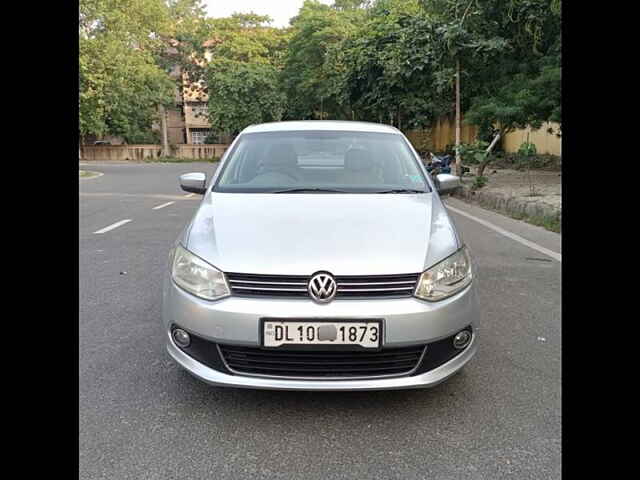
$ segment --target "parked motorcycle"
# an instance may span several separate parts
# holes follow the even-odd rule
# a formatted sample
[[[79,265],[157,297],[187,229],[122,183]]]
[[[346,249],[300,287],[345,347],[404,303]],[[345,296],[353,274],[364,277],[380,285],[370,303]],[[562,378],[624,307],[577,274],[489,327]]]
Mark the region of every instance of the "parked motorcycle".
[[[427,171],[432,175],[435,175],[443,173],[451,174],[451,165],[454,160],[454,156],[447,154],[440,157],[432,153],[428,155],[431,157],[427,160],[426,167]],[[462,175],[463,175],[471,170],[467,167],[462,166]]]

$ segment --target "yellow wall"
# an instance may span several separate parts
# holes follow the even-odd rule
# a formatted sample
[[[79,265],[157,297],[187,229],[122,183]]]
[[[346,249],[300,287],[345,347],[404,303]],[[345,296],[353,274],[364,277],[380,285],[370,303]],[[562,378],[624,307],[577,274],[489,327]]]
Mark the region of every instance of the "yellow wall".
[[[436,152],[444,151],[448,145],[452,145],[455,144],[455,118],[441,117],[436,123],[433,129],[433,138],[434,148]],[[478,127],[466,124],[462,120],[461,125],[461,143],[471,143],[475,140],[477,133],[477,128]]]
[[[413,130],[406,132],[406,136],[418,151],[422,151],[443,152],[450,145],[455,144],[455,119],[452,118],[442,117],[429,129],[417,130]],[[477,127],[461,123],[461,143],[472,143],[476,137],[477,131]]]
[[[559,131],[559,123],[545,123],[539,130],[523,129],[517,130],[505,135],[502,141],[503,149],[509,153],[517,152],[523,142],[527,142],[527,134],[529,134],[529,142],[534,143],[538,154],[549,154],[561,156],[561,138],[556,135]],[[406,135],[416,149],[421,151],[443,152],[447,146],[455,144],[455,122],[453,118],[442,117],[429,129],[407,131]],[[471,143],[475,140],[477,133],[477,127],[461,123],[461,143]],[[548,128],[553,128],[553,133],[547,133]]]
[[[561,156],[562,145],[561,138],[556,135],[559,131],[559,124],[555,123],[545,123],[539,130],[531,130],[531,128],[521,129],[507,134],[503,139],[502,145],[505,152],[512,153],[517,152],[521,144],[528,141],[536,145],[536,152],[539,154],[549,154]],[[547,133],[549,128],[553,128],[553,133]]]

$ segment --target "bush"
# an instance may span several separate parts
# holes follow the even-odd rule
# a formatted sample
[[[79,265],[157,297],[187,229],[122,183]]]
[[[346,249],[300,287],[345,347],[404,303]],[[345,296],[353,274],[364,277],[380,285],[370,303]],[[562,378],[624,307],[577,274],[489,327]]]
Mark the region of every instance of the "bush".
[[[523,142],[520,146],[517,153],[521,156],[529,157],[537,154],[537,150],[535,144],[527,142]]]
[[[464,144],[464,143],[460,145],[460,154],[464,163],[469,164],[477,164],[481,163],[484,158],[486,154],[486,150],[489,144],[483,141],[477,141],[470,144]]]
[[[161,136],[159,131],[155,130],[148,130],[150,131],[136,133],[127,137],[126,140],[128,144],[151,144],[156,145],[161,144]]]
[[[472,191],[473,190],[477,190],[483,187],[487,184],[488,180],[488,178],[484,176],[476,176],[471,186]]]

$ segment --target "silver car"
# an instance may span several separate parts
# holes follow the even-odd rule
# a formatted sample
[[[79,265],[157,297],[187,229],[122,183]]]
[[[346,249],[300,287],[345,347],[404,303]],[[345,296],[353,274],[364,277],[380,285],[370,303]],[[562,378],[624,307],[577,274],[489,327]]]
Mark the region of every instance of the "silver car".
[[[374,123],[331,121],[298,121],[253,125],[241,132],[226,152],[208,187],[203,172],[181,175],[182,189],[204,195],[198,210],[171,250],[163,291],[163,320],[169,355],[194,376],[215,386],[295,390],[376,390],[429,387],[438,384],[460,370],[476,353],[476,324],[479,317],[470,255],[437,193],[457,187],[460,179],[449,174],[431,178],[406,137],[394,127]]]

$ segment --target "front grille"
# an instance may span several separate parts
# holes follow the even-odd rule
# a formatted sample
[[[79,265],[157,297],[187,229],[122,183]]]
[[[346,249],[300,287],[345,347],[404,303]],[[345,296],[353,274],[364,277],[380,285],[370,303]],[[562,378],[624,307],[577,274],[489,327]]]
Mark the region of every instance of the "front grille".
[[[279,377],[332,378],[348,378],[406,375],[416,368],[424,352],[424,345],[401,348],[391,348],[373,352],[363,351],[321,351],[267,350],[254,347],[240,347],[219,344],[221,354],[229,369],[238,373]]]
[[[410,274],[365,276],[335,276],[337,287],[336,298],[383,297],[407,297],[412,296],[419,274]],[[260,275],[256,274],[226,273],[232,293],[237,296],[254,297],[263,297],[267,296],[280,297],[297,297],[304,298],[309,297],[307,286],[311,276]]]

